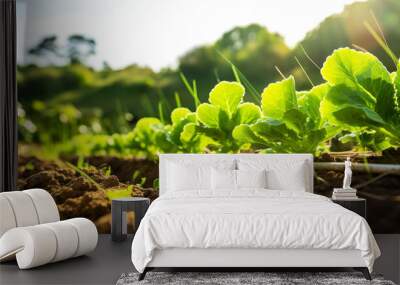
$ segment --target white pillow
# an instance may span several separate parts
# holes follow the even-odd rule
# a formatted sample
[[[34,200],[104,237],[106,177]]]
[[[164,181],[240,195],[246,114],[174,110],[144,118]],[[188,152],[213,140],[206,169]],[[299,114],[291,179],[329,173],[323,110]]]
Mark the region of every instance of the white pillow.
[[[211,173],[212,189],[215,190],[221,189],[230,190],[235,190],[236,188],[236,170],[230,169],[220,169],[212,168]]]
[[[272,189],[283,190],[296,191],[300,191],[305,192],[306,180],[306,174],[304,162],[297,163],[291,164],[291,168],[277,168],[269,170],[267,173],[268,188]]]
[[[168,166],[168,178],[167,183],[168,191],[178,191],[207,189],[211,189],[211,176],[210,178],[211,167],[199,166],[190,165],[190,166],[182,164],[170,163]]]
[[[236,159],[218,159],[214,161],[207,159],[197,159],[194,154],[192,159],[191,157],[185,158],[180,158],[172,160],[166,162],[166,191],[202,190],[212,191],[211,178],[211,168],[222,169],[236,169]]]
[[[235,170],[236,174],[237,188],[267,188],[267,172],[264,168],[263,170]]]
[[[267,169],[267,189],[279,190],[300,191],[306,191],[307,179],[307,173],[305,165],[306,161],[296,161],[273,159],[268,160],[270,161],[265,161],[258,159],[241,159],[237,161],[239,171],[240,170],[252,170]]]

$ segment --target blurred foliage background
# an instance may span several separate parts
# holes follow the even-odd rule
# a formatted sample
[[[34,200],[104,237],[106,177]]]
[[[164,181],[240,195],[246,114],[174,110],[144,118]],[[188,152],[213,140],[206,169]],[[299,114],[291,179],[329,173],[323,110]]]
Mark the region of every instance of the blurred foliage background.
[[[289,47],[283,37],[258,24],[236,27],[224,33],[214,43],[198,46],[181,55],[176,68],[165,68],[158,71],[133,63],[121,69],[113,69],[104,61],[102,68],[94,69],[87,62],[97,51],[96,39],[90,35],[72,34],[65,40],[53,35],[46,36],[35,46],[29,47],[29,54],[45,65],[20,65],[17,70],[19,143],[18,189],[41,188],[48,190],[55,199],[63,219],[78,216],[92,219],[101,233],[110,233],[110,200],[115,197],[142,196],[154,199],[158,196],[158,173],[157,156],[159,152],[252,152],[256,151],[293,152],[313,152],[317,161],[334,161],[339,154],[342,158],[352,154],[354,160],[364,163],[389,163],[398,167],[399,161],[400,123],[398,97],[400,69],[395,73],[398,56],[393,60],[383,48],[389,46],[395,55],[400,56],[400,0],[370,0],[349,5],[341,13],[330,16],[312,30],[295,47]],[[354,174],[354,184],[363,198],[368,198],[368,212],[378,215],[368,215],[368,221],[375,233],[398,233],[400,212],[399,175],[388,173],[371,173],[368,169]],[[351,109],[342,118],[340,132],[321,122],[321,97],[327,89],[319,83],[344,83],[330,80],[329,70],[339,75],[349,86],[337,86],[324,110],[329,116],[336,107]],[[315,182],[315,193],[330,196],[333,187],[340,187],[343,179],[342,171],[316,169]],[[372,77],[376,81],[369,90],[375,97],[382,96],[370,104],[363,104],[360,112],[360,101],[348,102],[355,98],[365,98],[366,92],[354,91],[354,69],[367,59],[371,62],[363,65],[359,77],[370,83]],[[380,59],[344,48],[331,59],[326,78],[322,79],[321,68],[328,55],[341,46],[370,52]],[[282,101],[274,105],[286,105],[286,97],[293,100],[290,110],[275,114],[273,101]],[[259,95],[266,86],[265,99]],[[213,101],[209,93],[215,85]],[[238,80],[243,84],[221,82]],[[381,108],[375,102],[384,102]]]
[[[194,80],[202,103],[207,100],[209,90],[220,80],[235,80],[229,62],[232,62],[259,92],[269,83],[281,79],[279,72],[286,76],[293,74],[298,90],[309,89],[312,83],[317,84],[323,81],[319,69],[327,56],[336,48],[347,46],[366,50],[374,54],[392,71],[396,68],[389,58],[374,40],[366,24],[374,25],[378,22],[390,47],[396,54],[400,54],[400,2],[396,0],[371,0],[346,6],[343,12],[326,18],[322,23],[311,31],[292,50],[287,46],[283,37],[257,24],[234,28],[221,36],[215,43],[197,47],[180,56],[178,69],[164,69],[159,72],[155,72],[149,68],[133,64],[118,70],[113,70],[105,62],[102,70],[96,70],[85,64],[85,60],[96,52],[96,40],[80,34],[72,35],[62,44],[57,37],[50,35],[29,50],[30,55],[39,57],[64,59],[65,65],[50,65],[42,67],[31,65],[18,66],[19,122],[19,138],[21,143],[36,144],[52,144],[68,142],[74,136],[80,134],[108,134],[129,132],[140,118],[150,116],[161,117],[162,120],[168,120],[170,112],[179,104],[194,110],[193,98],[189,95],[181,79],[182,74],[190,80]],[[252,97],[247,93],[246,101],[253,101]],[[310,78],[309,80],[302,68],[306,71]]]

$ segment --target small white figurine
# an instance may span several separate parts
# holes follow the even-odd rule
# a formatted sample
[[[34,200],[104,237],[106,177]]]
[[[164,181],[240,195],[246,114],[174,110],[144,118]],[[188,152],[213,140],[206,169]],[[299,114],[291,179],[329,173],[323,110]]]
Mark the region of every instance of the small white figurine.
[[[351,165],[351,161],[349,157],[347,157],[347,159],[344,164],[345,164],[344,178],[343,183],[343,189],[352,189],[350,185],[351,185],[352,174]]]

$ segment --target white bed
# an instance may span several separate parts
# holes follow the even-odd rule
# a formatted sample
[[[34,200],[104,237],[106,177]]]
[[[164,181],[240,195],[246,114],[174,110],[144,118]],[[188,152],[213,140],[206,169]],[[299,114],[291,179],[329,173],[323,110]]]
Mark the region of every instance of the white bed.
[[[160,197],[153,202],[137,230],[132,246],[132,261],[135,267],[141,274],[140,279],[144,278],[145,272],[154,267],[336,267],[352,267],[361,269],[367,279],[372,269],[374,261],[381,254],[366,220],[356,214],[332,202],[327,198],[313,194],[313,157],[308,154],[200,154],[162,154],[160,158]],[[251,178],[262,169],[266,171],[266,188],[227,188],[211,189],[201,184],[208,179],[201,172],[193,181],[193,189],[186,189],[191,180],[186,170],[198,167],[202,169],[238,169]],[[185,167],[180,168],[172,170],[177,164]]]

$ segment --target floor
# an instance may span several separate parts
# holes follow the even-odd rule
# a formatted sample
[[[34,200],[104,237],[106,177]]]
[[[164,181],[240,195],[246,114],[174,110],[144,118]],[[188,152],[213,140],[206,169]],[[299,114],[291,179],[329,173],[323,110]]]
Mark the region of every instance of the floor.
[[[18,270],[15,262],[4,263],[0,265],[0,285],[27,284],[115,284],[121,273],[135,271],[130,260],[130,249],[132,237],[125,241],[120,243],[116,243],[112,242],[109,235],[100,235],[97,249],[88,256],[79,257],[74,259],[48,265],[34,269],[28,270]],[[384,275],[386,279],[392,280],[396,283],[400,283],[400,235],[374,235],[382,251],[382,257],[377,260],[375,266],[375,271]]]
[[[115,284],[122,273],[135,271],[130,259],[132,237],[123,242],[112,242],[110,235],[100,235],[98,245],[95,251],[87,256],[83,256],[72,259],[59,262],[28,270],[19,270],[15,262],[4,263],[0,265],[0,285],[27,284],[78,284],[82,285],[87,284]]]

